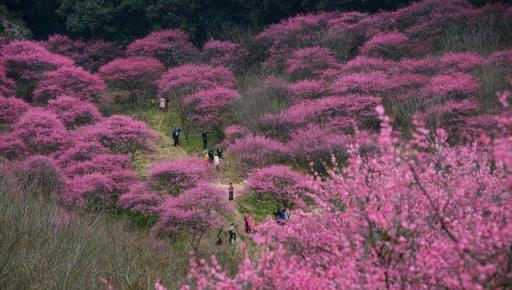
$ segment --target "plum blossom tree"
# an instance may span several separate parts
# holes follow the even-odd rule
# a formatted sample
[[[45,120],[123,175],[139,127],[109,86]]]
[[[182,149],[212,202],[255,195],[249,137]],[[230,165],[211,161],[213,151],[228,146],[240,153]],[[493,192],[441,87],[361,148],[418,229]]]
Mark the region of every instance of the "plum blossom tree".
[[[223,144],[228,146],[233,143],[238,139],[242,138],[250,134],[250,130],[247,128],[240,125],[238,125],[234,124],[234,125],[227,126],[224,130],[224,139]]]
[[[157,88],[155,83],[161,76],[165,69],[162,63],[158,59],[147,57],[130,57],[123,59],[116,59],[104,65],[99,68],[99,74],[105,81],[110,89],[117,97],[119,102],[127,102],[125,101],[135,102],[150,98],[156,94]]]
[[[79,67],[73,66],[64,66],[54,71],[45,72],[36,86],[34,93],[33,100],[39,103],[46,103],[50,100],[62,95],[70,95],[84,101],[99,102],[102,94],[106,87],[104,82],[99,77],[88,72]]]
[[[469,74],[463,73],[454,73],[452,74],[444,74],[438,75],[432,78],[427,86],[423,89],[423,93],[431,98],[433,97],[436,98],[444,97],[449,98],[465,98],[477,93],[480,87],[478,82],[475,77]]]
[[[188,121],[188,111],[187,107],[184,103],[184,97],[195,94],[202,90],[206,90],[219,87],[228,88],[233,88],[235,83],[235,77],[229,70],[223,67],[214,67],[207,65],[196,65],[189,64],[170,69],[157,82],[160,96],[167,96],[177,109],[181,124],[183,130],[188,141],[189,126]]]
[[[245,61],[248,56],[248,51],[240,45],[236,43],[229,41],[223,41],[211,39],[204,44],[202,52],[202,57],[204,61],[211,65],[216,66],[224,66],[228,67],[231,71],[240,71],[244,66]]]
[[[64,150],[59,151],[53,156],[61,167],[64,168],[74,162],[90,161],[95,156],[101,154],[105,154],[109,152],[108,149],[98,142],[94,141],[85,141],[77,139],[68,147]]]
[[[2,63],[6,71],[7,77],[17,82],[16,83],[17,96],[30,100],[32,92],[36,84],[42,77],[44,72],[58,69],[60,67],[73,65],[73,61],[63,56],[53,54],[48,51],[42,46],[36,42],[23,40],[20,40],[11,42],[2,48]]]
[[[64,188],[64,177],[59,168],[53,159],[47,156],[37,155],[33,155],[24,160],[14,163],[10,169],[10,173],[16,180],[16,185],[21,186],[21,192],[45,195],[55,199],[61,194]]]
[[[505,136],[496,138],[483,137],[484,142],[466,146],[449,147],[445,144],[446,132],[440,128],[434,133],[425,128],[417,128],[411,141],[404,142],[394,137],[388,117],[383,114],[384,110],[380,105],[378,109],[382,127],[379,143],[380,153],[363,159],[357,152],[357,143],[351,151],[347,166],[338,173],[332,171],[330,180],[313,182],[312,186],[317,189],[310,197],[314,200],[314,206],[304,211],[298,210],[284,227],[271,221],[259,225],[254,240],[269,249],[257,260],[247,259],[242,263],[239,273],[233,278],[221,271],[214,261],[214,269],[203,263],[192,263],[191,278],[201,282],[199,289],[229,287],[233,289],[256,288],[272,288],[288,286],[311,289],[318,287],[324,288],[407,289],[429,288],[476,289],[505,287],[509,281],[510,246],[512,242],[511,219],[510,173],[506,169],[510,164],[510,131],[504,131]],[[501,125],[511,124],[510,116],[499,116]]]
[[[12,97],[7,98],[0,96],[0,123],[7,124],[11,124],[18,120],[20,116],[30,109],[31,106],[24,101],[20,99]]]
[[[73,97],[63,95],[55,99],[50,100],[47,107],[50,111],[56,114],[59,119],[63,122],[68,129],[73,129],[80,126],[89,125],[101,120],[102,116],[96,106],[92,103],[78,99]]]
[[[98,39],[78,39],[76,40],[64,35],[57,35],[52,35],[42,44],[51,52],[68,57],[74,61],[79,66],[89,71],[94,72],[102,65],[114,59],[122,56],[122,52],[114,43]]]
[[[288,60],[287,63],[287,73],[294,79],[313,79],[319,77],[323,71],[336,65],[336,60],[332,54],[328,49],[319,47],[310,47],[312,48],[307,48],[296,50]]]
[[[162,190],[168,193],[175,194],[192,187],[199,181],[207,179],[208,167],[207,163],[200,158],[194,157],[185,158],[169,161],[163,161],[151,167],[148,172],[148,185],[153,188],[158,190]]]
[[[289,85],[289,91],[290,99],[296,103],[304,99],[315,99],[325,97],[327,97],[329,93],[326,84],[321,80],[304,80]]]
[[[222,126],[227,118],[233,114],[230,114],[233,107],[233,102],[241,99],[241,97],[237,91],[230,89],[219,87],[213,89],[200,91],[194,95],[190,95],[184,98],[184,104],[187,108],[189,110],[188,117],[189,122],[194,126],[199,126],[203,128],[208,127],[214,130],[217,135],[222,135]]]
[[[287,142],[288,153],[292,160],[302,168],[319,173],[325,173],[325,169],[334,166],[332,163],[334,156],[337,163],[342,164],[347,154],[347,148],[352,142],[353,137],[341,134],[338,132],[332,132],[315,124],[309,124],[307,127],[290,132],[291,139]]]
[[[6,71],[4,66],[2,62],[0,62],[0,96],[10,97],[15,95],[14,94],[15,82],[7,77]]]
[[[150,191],[144,183],[142,183],[132,186],[129,192],[124,194],[119,198],[118,205],[123,208],[131,212],[136,213],[148,215],[152,215],[157,213],[160,205],[163,199],[160,195],[154,192]]]
[[[180,30],[169,29],[156,32],[153,32],[141,39],[136,40],[127,47],[126,52],[126,56],[138,56],[153,57],[158,59],[168,67],[176,66],[190,61],[198,55],[198,51],[190,41],[187,35]]]
[[[231,153],[239,158],[241,164],[242,170],[247,171],[251,169],[268,165],[281,161],[286,153],[286,148],[284,144],[278,141],[258,135],[252,135],[252,134],[236,140],[234,144],[230,145],[228,148]]]
[[[152,130],[143,122],[134,119],[127,116],[118,115],[114,115],[100,121],[93,125],[87,126],[75,131],[74,133],[77,138],[86,141],[91,141],[98,142],[109,149],[112,153],[128,153],[133,154],[138,151],[146,152],[154,150],[154,146],[153,142],[158,138],[157,134]]]
[[[394,31],[386,33],[380,33],[374,36],[363,45],[360,50],[362,54],[372,57],[380,57],[388,59],[398,59],[402,57],[407,51],[407,43],[409,39],[406,35],[398,31]]]
[[[69,142],[69,135],[65,127],[55,114],[39,108],[35,108],[29,110],[20,117],[12,126],[11,130],[15,137],[21,140],[31,154],[38,154],[47,155],[55,152],[66,146]]]
[[[25,145],[22,140],[17,137],[16,135],[11,132],[8,133],[0,134],[0,156],[9,160],[13,160],[18,159],[24,157],[29,154],[28,149]]]
[[[247,191],[252,192],[260,196],[270,198],[277,207],[285,209],[291,209],[296,204],[304,204],[301,200],[309,190],[306,184],[307,177],[293,170],[289,166],[279,165],[274,165],[258,169],[251,173],[247,181]]]
[[[160,213],[160,218],[152,230],[159,236],[168,236],[172,237],[177,234],[185,232],[191,235],[195,242],[194,248],[197,249],[205,232],[210,229],[221,225],[221,217],[232,212],[232,208],[225,202],[224,191],[208,183],[203,182],[196,185],[195,187],[185,191],[177,197],[171,196],[164,201],[158,210]]]

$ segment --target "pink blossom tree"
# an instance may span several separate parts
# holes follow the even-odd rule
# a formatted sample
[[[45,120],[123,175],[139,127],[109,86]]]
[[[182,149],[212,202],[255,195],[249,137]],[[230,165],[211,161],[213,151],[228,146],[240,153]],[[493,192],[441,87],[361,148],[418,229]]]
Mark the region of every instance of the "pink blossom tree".
[[[33,155],[24,160],[16,162],[12,164],[9,173],[15,178],[17,186],[21,186],[20,191],[29,194],[41,195],[55,199],[61,194],[64,188],[64,177],[59,168],[53,159],[47,156],[37,155]]]
[[[226,147],[233,143],[238,139],[242,138],[250,134],[250,130],[247,128],[240,125],[238,125],[234,124],[234,125],[227,126],[224,130],[224,139],[223,143]]]
[[[126,52],[126,56],[137,56],[154,57],[158,59],[168,67],[177,66],[192,60],[198,55],[198,51],[190,41],[187,35],[180,30],[169,29],[156,32],[153,32],[141,39],[136,40],[127,47]]]
[[[387,33],[380,33],[374,36],[363,45],[360,50],[362,54],[367,55],[373,57],[380,57],[390,59],[399,59],[407,53],[407,43],[409,39],[406,35],[398,31],[394,31]]]
[[[195,187],[185,191],[177,197],[169,196],[162,204],[159,209],[160,217],[153,230],[157,235],[172,237],[180,233],[189,233],[193,238],[195,243],[194,248],[197,249],[203,236],[208,230],[221,225],[221,217],[231,213],[232,209],[226,202],[224,191],[208,183],[200,183]]]
[[[85,101],[72,97],[63,95],[55,99],[50,100],[47,107],[51,112],[55,113],[58,117],[65,125],[69,129],[73,129],[80,126],[89,125],[94,123],[102,119],[102,115],[94,104],[87,101]]]
[[[356,150],[351,151],[347,166],[338,173],[332,171],[330,180],[313,182],[316,193],[309,195],[314,201],[313,207],[303,211],[297,210],[285,226],[269,221],[259,225],[254,240],[269,249],[257,259],[245,258],[237,275],[232,278],[215,267],[194,263],[191,278],[200,282],[198,289],[203,289],[229,286],[233,289],[253,288],[274,288],[292,285],[297,288],[354,288],[377,289],[439,288],[466,289],[499,288],[508,285],[510,256],[512,208],[510,174],[506,169],[510,164],[510,131],[497,138],[484,137],[485,142],[468,146],[446,147],[446,133],[441,128],[434,133],[425,128],[417,128],[411,141],[405,142],[394,137],[389,120],[381,106],[377,108],[382,122],[382,130],[379,139],[379,154],[364,159]],[[510,117],[502,116],[499,122],[503,125],[512,123]]]
[[[163,161],[151,167],[148,172],[148,185],[155,189],[164,191],[167,193],[176,194],[192,187],[199,181],[204,181],[207,179],[208,167],[207,163],[203,159],[195,157],[186,158],[169,161]]]
[[[444,74],[438,75],[432,78],[427,86],[423,89],[423,93],[432,99],[445,97],[446,98],[465,98],[477,93],[480,87],[478,82],[475,77],[469,74],[463,73],[454,73],[452,74]]]
[[[129,192],[124,194],[119,198],[118,205],[123,208],[131,212],[136,213],[148,215],[152,215],[157,213],[160,205],[163,199],[160,195],[154,192],[150,191],[144,183],[142,183],[132,186]]]
[[[187,141],[189,132],[188,115],[189,111],[184,103],[184,98],[199,92],[199,91],[211,89],[219,87],[228,88],[233,88],[236,80],[233,74],[227,69],[223,67],[214,67],[207,65],[193,65],[190,64],[170,69],[157,81],[160,96],[167,96],[175,106],[179,115],[181,126],[184,131]]]
[[[63,56],[53,54],[48,51],[42,46],[36,42],[30,41],[20,40],[11,42],[2,48],[2,63],[5,68],[7,76],[16,82],[16,89],[18,96],[30,100],[34,88],[36,84],[42,77],[45,72],[55,70],[63,66],[73,65],[73,61]]]
[[[0,123],[7,124],[11,124],[18,120],[20,116],[30,109],[31,106],[24,101],[20,99],[12,97],[8,98],[2,97],[0,94]]]
[[[21,139],[17,137],[13,132],[6,133],[0,134],[0,156],[9,160],[19,159],[26,156],[30,154],[27,147]]]
[[[242,169],[245,171],[249,171],[251,169],[268,165],[281,161],[284,157],[286,153],[286,148],[284,144],[278,141],[258,135],[251,135],[236,140],[234,144],[230,145],[228,148],[233,155],[237,156],[240,161]]]
[[[128,153],[133,154],[138,151],[145,152],[152,151],[154,148],[154,142],[158,137],[156,133],[148,127],[145,123],[126,116],[118,115],[114,115],[92,125],[84,127],[74,132],[76,137],[84,141],[93,141],[98,142],[109,149],[112,153]]]
[[[352,142],[352,137],[347,135],[340,134],[339,132],[328,130],[314,124],[309,124],[307,127],[289,132],[291,137],[287,143],[288,153],[292,160],[302,168],[316,172],[325,172],[325,168],[335,166],[332,163],[334,156],[337,162],[342,164],[347,156],[347,148]]]
[[[69,147],[56,153],[54,157],[57,161],[60,166],[64,168],[76,162],[91,161],[96,155],[106,154],[110,151],[108,149],[98,142],[94,141],[84,141],[77,138]]]
[[[63,66],[56,70],[47,72],[43,74],[42,78],[38,83],[35,89],[33,99],[35,102],[42,103],[47,103],[49,99],[54,99],[62,95],[70,95],[84,101],[99,102],[101,96],[106,87],[104,82],[99,77],[88,72],[79,67],[71,66]]]
[[[274,165],[258,169],[251,173],[247,181],[247,186],[246,190],[254,193],[261,197],[268,197],[278,208],[291,209],[296,204],[302,205],[303,203],[302,199],[308,191],[306,183],[307,178],[301,174],[292,170],[290,167],[282,165]]]
[[[327,85],[321,80],[304,80],[289,85],[289,91],[290,99],[296,103],[302,100],[307,99],[315,99],[325,97],[329,94]]]
[[[219,87],[213,89],[200,91],[194,95],[190,95],[184,98],[184,104],[189,111],[188,115],[188,119],[192,126],[198,126],[204,128],[211,128],[218,136],[222,135],[222,127],[226,120],[231,114],[234,102],[241,99],[241,97],[237,91],[230,89]]]
[[[239,71],[243,68],[245,63],[248,56],[248,51],[240,45],[236,43],[229,41],[223,41],[211,39],[204,44],[202,51],[202,57],[204,61],[211,65],[216,66],[225,66],[234,71]]]
[[[125,101],[135,102],[152,98],[156,95],[157,88],[155,83],[161,76],[165,69],[162,63],[155,58],[145,57],[131,57],[123,59],[116,59],[104,65],[99,68],[99,73],[108,85],[112,93],[118,98],[120,102]]]
[[[51,35],[43,44],[50,52],[68,57],[73,60],[79,66],[89,71],[94,72],[102,65],[109,62],[114,59],[122,56],[122,52],[114,43],[98,39],[72,39],[68,36],[55,34],[57,35]]]
[[[5,68],[2,62],[0,62],[0,96],[2,96],[9,97],[14,96],[14,89],[16,85],[14,81],[8,78],[6,72]]]
[[[21,140],[31,154],[40,154],[47,155],[57,151],[65,147],[69,142],[69,135],[64,125],[55,114],[42,109],[34,109],[29,110],[20,117],[12,126],[11,130],[14,135],[17,138]]]
[[[294,79],[313,79],[319,77],[323,71],[336,65],[336,60],[328,49],[319,47],[310,47],[312,48],[307,48],[296,50],[288,60],[287,63],[287,73]]]

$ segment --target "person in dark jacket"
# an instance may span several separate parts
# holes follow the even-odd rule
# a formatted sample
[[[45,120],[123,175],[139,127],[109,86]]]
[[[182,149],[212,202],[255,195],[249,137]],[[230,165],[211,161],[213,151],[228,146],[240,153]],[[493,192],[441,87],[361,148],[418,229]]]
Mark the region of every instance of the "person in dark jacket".
[[[228,192],[228,197],[229,201],[232,201],[234,197],[234,188],[231,182],[229,183]]]
[[[218,155],[220,159],[223,159],[223,151],[219,146],[216,150],[216,154]]]
[[[209,163],[213,164],[214,160],[214,153],[212,149],[208,149],[208,159]]]
[[[208,145],[208,137],[209,133],[208,131],[203,129],[202,134],[203,146],[203,150],[206,150]]]
[[[176,126],[172,132],[172,138],[174,142],[174,145],[175,147],[179,145],[180,132],[183,130],[177,127]]]

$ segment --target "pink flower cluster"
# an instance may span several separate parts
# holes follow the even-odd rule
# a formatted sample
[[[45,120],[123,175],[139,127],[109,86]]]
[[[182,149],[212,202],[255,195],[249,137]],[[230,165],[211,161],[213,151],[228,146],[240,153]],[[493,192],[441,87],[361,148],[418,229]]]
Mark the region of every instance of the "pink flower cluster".
[[[215,40],[211,39],[204,44],[202,51],[202,57],[204,61],[211,65],[216,66],[225,66],[229,68],[234,71],[239,71],[243,68],[245,63],[248,56],[248,51],[240,45],[236,43],[229,41],[225,41]]]

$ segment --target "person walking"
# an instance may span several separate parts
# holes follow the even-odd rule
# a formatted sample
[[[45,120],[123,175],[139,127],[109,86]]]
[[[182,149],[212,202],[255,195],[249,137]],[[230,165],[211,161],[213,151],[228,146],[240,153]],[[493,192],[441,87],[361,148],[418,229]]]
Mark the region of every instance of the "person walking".
[[[218,155],[220,159],[223,159],[223,152],[222,148],[218,147],[216,150],[216,154]]]
[[[229,243],[232,245],[236,243],[236,233],[234,224],[232,223],[230,226],[228,233],[229,233]]]
[[[216,153],[214,157],[214,162],[213,162],[217,171],[221,170],[220,169],[220,159],[218,155]]]
[[[245,232],[249,234],[250,233],[252,232],[250,217],[246,215],[244,215]]]
[[[207,130],[203,129],[202,134],[203,146],[203,150],[206,150],[208,145],[208,138],[209,132]]]
[[[174,147],[178,146],[179,144],[180,132],[181,134],[182,129],[181,129],[177,127],[176,126],[172,132],[172,138],[174,142]]]
[[[166,95],[165,97],[160,97],[159,102],[159,107],[162,112],[167,111],[168,109],[169,99]]]
[[[229,183],[228,192],[228,197],[229,201],[232,201],[234,197],[234,188],[231,182]]]
[[[210,164],[213,164],[214,162],[214,153],[212,149],[208,149],[208,159]]]

